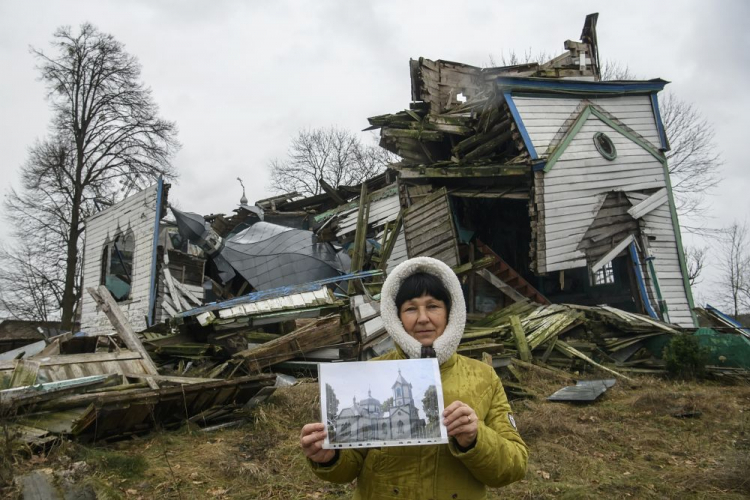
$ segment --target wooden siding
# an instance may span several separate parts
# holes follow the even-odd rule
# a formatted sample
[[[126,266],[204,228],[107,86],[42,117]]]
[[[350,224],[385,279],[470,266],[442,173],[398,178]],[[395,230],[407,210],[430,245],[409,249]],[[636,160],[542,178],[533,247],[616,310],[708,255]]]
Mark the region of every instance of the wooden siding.
[[[393,190],[393,194],[389,196],[373,201],[370,206],[368,222],[369,227],[376,230],[376,236],[377,241],[381,241],[385,224],[396,220],[401,209],[400,199],[397,190]],[[400,263],[408,259],[406,245],[402,226],[402,228],[399,233],[390,257],[387,263],[386,273],[390,272],[396,266]],[[357,210],[352,210],[349,214],[345,215],[338,224],[336,231],[337,238],[342,242],[353,237],[356,230],[357,214]]]
[[[407,209],[404,216],[404,229],[407,251],[410,258],[420,256],[428,256],[438,259],[450,266],[458,266],[459,260],[456,238],[457,238],[450,205],[445,188],[441,189],[417,202]]]
[[[369,211],[368,226],[375,228],[382,228],[386,223],[396,219],[400,210],[400,205],[398,193],[394,189],[394,194],[390,196],[371,202]],[[358,212],[354,210],[340,220],[336,232],[337,238],[342,241],[346,239],[347,235],[356,231],[357,218]]]
[[[595,218],[587,230],[578,246],[578,250],[584,251],[589,265],[592,266],[592,271],[596,271],[593,265],[609,252],[621,241],[625,239],[630,235],[635,236],[639,234],[638,222],[628,214],[628,209],[631,208],[631,203],[624,193],[612,191],[608,193]]]
[[[667,202],[642,217],[642,230],[645,236],[649,237],[648,245],[650,253],[654,258],[653,262],[663,299],[666,300],[669,310],[670,320],[674,323],[686,326],[693,326],[693,320],[684,286],[683,277],[677,247],[677,242],[672,226],[671,213]],[[629,199],[642,201],[648,198],[650,194],[634,192],[627,192]]]
[[[386,274],[390,273],[398,264],[408,259],[408,255],[404,233],[403,226],[398,235],[390,257],[387,262]]]
[[[549,153],[548,147],[565,123],[576,111],[582,99],[578,98],[532,97],[514,97],[513,100],[519,112],[533,145],[540,157],[544,157]],[[604,109],[643,137],[658,150],[662,147],[653,112],[650,96],[624,96],[622,97],[606,97],[588,100]]]
[[[89,335],[111,334],[116,332],[104,313],[96,310],[96,304],[89,294],[85,291],[87,287],[98,287],[101,279],[101,262],[104,245],[112,241],[118,233],[132,230],[135,240],[130,298],[118,304],[136,332],[145,328],[149,304],[154,228],[157,200],[157,185],[154,185],[91,217],[86,220],[83,269],[81,330]]]
[[[658,190],[666,187],[663,164],[647,151],[596,117],[591,115],[551,170],[543,175],[543,182],[537,182],[535,201],[542,226],[537,239],[537,270],[543,273],[585,266],[587,256],[583,249],[582,240],[602,208],[609,191],[625,191],[631,203],[636,204]],[[653,236],[657,239],[650,242],[651,253],[657,258],[654,262],[663,296],[669,307],[671,321],[687,326],[693,325],[682,277],[675,237],[668,204],[663,204],[641,218],[641,230],[645,236]],[[604,132],[611,138],[618,152],[614,161],[604,159],[593,144],[593,135],[597,132]],[[648,292],[653,298],[653,286],[647,277]],[[631,194],[641,192],[640,196]]]
[[[47,356],[38,360],[40,364],[36,382],[54,382],[95,375],[118,374],[130,373],[135,374],[147,374],[148,372],[139,353],[125,350],[119,352],[107,353],[90,353]],[[2,361],[0,365],[0,373],[12,373],[14,366],[14,361]]]

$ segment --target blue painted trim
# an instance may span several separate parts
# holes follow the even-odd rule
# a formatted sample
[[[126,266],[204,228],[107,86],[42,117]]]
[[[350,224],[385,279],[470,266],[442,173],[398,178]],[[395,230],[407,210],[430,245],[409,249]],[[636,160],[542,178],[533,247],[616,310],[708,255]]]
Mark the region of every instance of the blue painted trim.
[[[652,107],[663,151],[668,151],[670,148],[666,135],[662,119],[660,113],[660,109],[659,107],[657,93],[653,92],[650,97],[651,99]]]
[[[534,164],[532,167],[532,169],[534,172],[539,171],[544,171],[546,167],[546,161],[545,161]]]
[[[255,292],[228,300],[210,303],[200,307],[178,313],[174,318],[182,318],[191,317],[206,312],[230,308],[239,305],[301,293],[319,290],[323,286],[340,282],[372,277],[383,275],[383,270],[371,270],[333,277],[303,284],[286,286]]]
[[[633,242],[629,245],[629,249],[637,280],[642,300],[642,301],[650,317],[655,319],[659,319],[658,315],[656,314],[651,305],[649,300],[646,288],[636,247],[635,242]]]
[[[648,93],[661,91],[669,82],[659,79],[647,81],[627,82],[593,82],[573,80],[567,80],[536,78],[526,78],[501,76],[496,78],[496,84],[505,92],[512,90],[538,90],[556,92],[577,92],[587,94],[613,94]]]
[[[154,232],[152,248],[152,259],[150,283],[149,304],[147,319],[147,327],[154,325],[154,316],[156,296],[157,260],[157,251],[158,247],[160,223],[162,208],[162,203],[164,182],[162,176],[157,180],[156,208],[155,213]]]
[[[537,153],[532,143],[522,119],[513,100],[510,92],[504,92],[504,96],[514,120],[519,129],[520,134],[532,160],[538,159]]]
[[[746,328],[740,323],[724,313],[712,306],[707,304],[705,308],[711,312],[717,315],[727,322],[731,324],[743,332],[746,336],[750,336],[750,329]]]

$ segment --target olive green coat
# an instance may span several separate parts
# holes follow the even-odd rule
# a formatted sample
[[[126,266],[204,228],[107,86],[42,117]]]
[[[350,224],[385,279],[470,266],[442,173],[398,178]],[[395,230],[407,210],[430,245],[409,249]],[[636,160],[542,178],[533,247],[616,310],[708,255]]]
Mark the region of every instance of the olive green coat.
[[[454,353],[440,367],[445,407],[458,399],[471,406],[480,418],[476,446],[464,453],[460,452],[453,441],[445,445],[390,447],[357,450],[353,449],[341,450],[335,463],[327,467],[308,461],[317,476],[330,482],[345,483],[358,479],[354,499],[395,499],[477,500],[486,498],[486,486],[499,487],[523,478],[526,471],[528,450],[512,423],[509,406],[501,381],[491,366]],[[405,359],[403,351],[397,349],[377,359]]]

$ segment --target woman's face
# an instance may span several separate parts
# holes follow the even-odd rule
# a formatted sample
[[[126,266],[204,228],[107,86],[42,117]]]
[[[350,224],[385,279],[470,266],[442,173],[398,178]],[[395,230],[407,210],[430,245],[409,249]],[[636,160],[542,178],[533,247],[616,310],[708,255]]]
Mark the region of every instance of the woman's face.
[[[399,312],[399,317],[407,333],[417,340],[424,346],[432,346],[435,340],[442,335],[447,324],[447,309],[444,302],[429,295],[425,295],[405,301],[401,306]]]

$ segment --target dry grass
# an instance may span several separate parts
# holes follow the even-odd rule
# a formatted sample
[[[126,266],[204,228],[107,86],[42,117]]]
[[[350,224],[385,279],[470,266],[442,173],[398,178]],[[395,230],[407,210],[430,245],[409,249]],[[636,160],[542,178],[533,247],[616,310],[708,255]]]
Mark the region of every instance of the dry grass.
[[[542,398],[514,403],[519,428],[532,453],[526,480],[490,493],[490,498],[544,499],[549,498],[747,498],[750,493],[750,435],[750,386],[723,386],[640,378],[634,387],[620,382],[593,405],[571,405],[548,402]],[[322,499],[349,498],[353,487],[322,483],[309,472],[296,444],[301,424],[318,419],[318,385],[308,383],[277,391],[271,401],[254,412],[254,421],[243,427],[207,434],[186,429],[178,431],[153,433],[145,437],[102,447],[65,446],[46,457],[44,467],[57,467],[74,460],[86,460],[92,473],[82,479],[104,498],[155,498]],[[530,373],[524,382],[537,394],[549,394],[560,387],[560,383]],[[675,418],[673,414],[691,415],[695,418]]]

